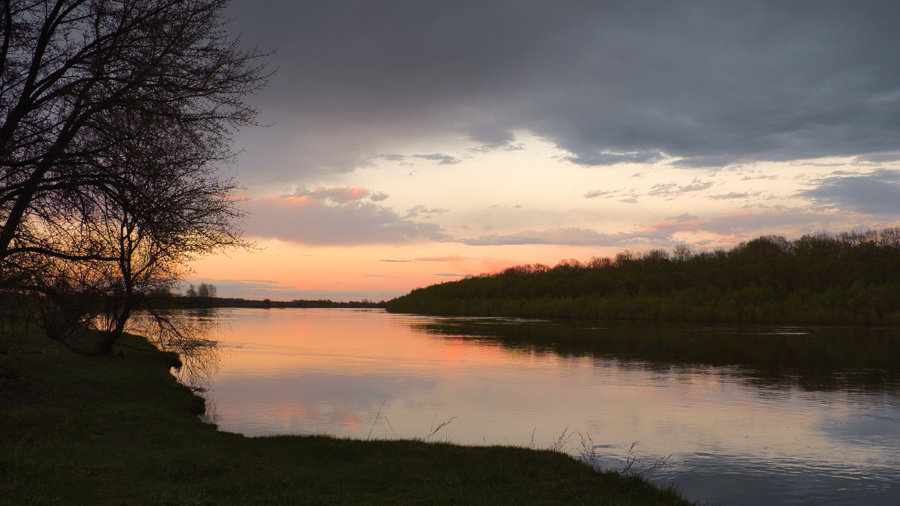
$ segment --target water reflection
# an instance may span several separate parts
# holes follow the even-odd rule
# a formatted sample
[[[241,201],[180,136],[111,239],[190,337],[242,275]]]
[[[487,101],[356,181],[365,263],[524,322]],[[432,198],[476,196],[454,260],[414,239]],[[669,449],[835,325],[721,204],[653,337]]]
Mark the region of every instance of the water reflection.
[[[420,331],[453,339],[498,342],[510,350],[526,350],[576,357],[612,358],[628,366],[665,372],[714,366],[716,371],[728,372],[758,387],[785,388],[798,387],[808,390],[843,390],[897,394],[900,383],[900,328],[832,327],[781,327],[771,326],[741,327],[646,323],[578,324],[541,321],[523,321],[485,318],[447,318],[413,325]]]
[[[423,438],[449,420],[431,439],[470,444],[510,444],[548,448],[563,432],[576,435],[564,449],[578,455],[581,435],[594,440],[600,465],[617,468],[635,440],[639,458],[650,460],[671,453],[675,467],[648,476],[661,485],[674,484],[692,499],[732,504],[785,503],[793,502],[895,504],[900,490],[900,402],[897,393],[899,352],[896,330],[821,328],[731,328],[678,326],[582,325],[483,319],[436,318],[388,314],[378,310],[240,309],[222,313],[229,327],[221,332],[218,369],[205,395],[215,407],[221,429],[249,434],[324,433],[353,438]]]
[[[218,371],[220,360],[220,349],[218,345],[223,327],[227,326],[229,319],[219,314],[219,310],[215,308],[197,308],[191,309],[142,311],[133,315],[129,322],[128,332],[144,336],[163,350],[177,352],[181,358],[182,365],[177,372],[178,380],[198,392],[206,391]]]

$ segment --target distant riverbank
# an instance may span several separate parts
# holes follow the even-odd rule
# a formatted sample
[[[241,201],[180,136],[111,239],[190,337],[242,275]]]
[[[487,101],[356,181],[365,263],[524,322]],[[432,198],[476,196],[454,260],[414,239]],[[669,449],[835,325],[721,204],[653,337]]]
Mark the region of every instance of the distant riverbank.
[[[174,380],[168,369],[179,360],[174,353],[158,351],[143,338],[127,335],[111,355],[88,358],[74,355],[34,330],[17,328],[0,330],[0,467],[5,475],[0,487],[0,503],[157,504],[329,504],[333,503],[586,504],[687,504],[673,492],[660,490],[637,478],[598,472],[570,457],[556,452],[507,447],[471,447],[408,441],[355,441],[321,437],[297,436],[253,438],[218,431],[195,415],[203,411],[202,399]]]
[[[385,308],[393,312],[456,316],[492,316],[563,319],[715,322],[892,325],[900,325],[900,228],[878,231],[808,236],[792,241],[776,236],[760,237],[729,250],[694,254],[682,247],[671,253],[658,249],[644,253],[622,252],[614,258],[597,258],[585,263],[574,260],[563,261],[553,268],[542,265],[517,266],[500,272],[420,288],[388,302]]]
[[[151,297],[151,306],[158,308],[194,309],[199,308],[383,308],[388,304],[384,301],[377,302],[365,300],[361,301],[334,301],[327,299],[311,300],[273,301],[269,299],[256,299],[209,297],[169,295]]]

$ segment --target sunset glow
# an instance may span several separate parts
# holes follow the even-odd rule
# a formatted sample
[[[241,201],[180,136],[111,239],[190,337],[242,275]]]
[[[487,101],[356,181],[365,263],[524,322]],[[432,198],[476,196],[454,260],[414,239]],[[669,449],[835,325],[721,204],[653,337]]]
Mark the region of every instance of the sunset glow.
[[[192,265],[191,282],[214,282],[222,296],[272,298],[386,299],[422,286],[515,265],[580,260],[685,244],[697,251],[727,248],[767,233],[794,238],[804,234],[896,226],[900,221],[900,150],[894,118],[900,110],[896,65],[871,48],[876,37],[897,38],[874,29],[868,19],[879,14],[862,7],[851,17],[833,11],[769,13],[786,24],[776,31],[750,7],[718,6],[702,11],[672,6],[647,12],[612,5],[602,10],[574,5],[553,9],[559,23],[548,23],[540,6],[523,6],[513,17],[496,3],[467,11],[465,22],[431,31],[440,18],[417,10],[364,8],[369,18],[348,15],[339,6],[273,1],[263,9],[253,2],[238,0],[230,6],[235,31],[264,48],[278,50],[270,59],[280,70],[254,100],[265,126],[240,132],[234,146],[241,152],[229,170],[245,188],[243,230],[260,248],[204,258]],[[849,34],[840,41],[831,34],[834,27]],[[483,25],[491,19],[506,19],[502,25]]]

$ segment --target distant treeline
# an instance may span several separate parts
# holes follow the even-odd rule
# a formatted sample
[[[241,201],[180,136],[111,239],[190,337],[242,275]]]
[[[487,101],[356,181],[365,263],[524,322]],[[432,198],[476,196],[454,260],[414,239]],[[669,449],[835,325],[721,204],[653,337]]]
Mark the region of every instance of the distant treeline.
[[[273,301],[268,299],[258,300],[239,298],[226,298],[176,295],[163,291],[158,291],[143,297],[135,307],[136,311],[152,308],[156,310],[165,309],[202,309],[225,308],[385,308],[386,301],[374,302],[369,300],[340,302],[326,299],[314,300]],[[7,319],[38,315],[41,309],[36,296],[17,293],[0,293],[0,319]],[[84,299],[87,304],[102,305],[104,301],[84,295],[75,295],[71,297]]]
[[[380,308],[385,306],[386,302],[375,302],[366,300],[360,301],[339,302],[326,299],[314,300],[273,301],[268,299],[260,300],[255,300],[240,298],[229,298],[173,295],[157,293],[151,296],[154,300],[154,307],[193,309],[191,308]]]
[[[672,253],[658,249],[642,254],[625,251],[612,258],[595,258],[586,263],[566,259],[553,268],[543,265],[516,266],[495,274],[477,276],[418,289],[386,303],[389,311],[440,315],[507,316],[543,318],[733,322],[900,324],[900,227],[876,231],[807,235],[791,242],[780,236],[763,236],[726,250],[693,254],[686,246],[678,246]]]

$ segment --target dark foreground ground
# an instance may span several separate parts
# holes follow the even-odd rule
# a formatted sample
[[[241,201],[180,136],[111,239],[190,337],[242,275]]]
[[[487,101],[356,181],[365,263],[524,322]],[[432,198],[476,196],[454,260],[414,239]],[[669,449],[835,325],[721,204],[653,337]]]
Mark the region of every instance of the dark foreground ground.
[[[0,503],[5,504],[588,504],[687,504],[673,492],[660,490],[637,478],[596,472],[586,465],[561,453],[509,447],[471,447],[413,441],[360,441],[301,436],[256,438],[220,432],[195,416],[203,404],[190,390],[176,382],[168,369],[178,356],[158,351],[142,338],[128,337],[112,356],[88,358],[73,355],[35,331],[0,329]]]

